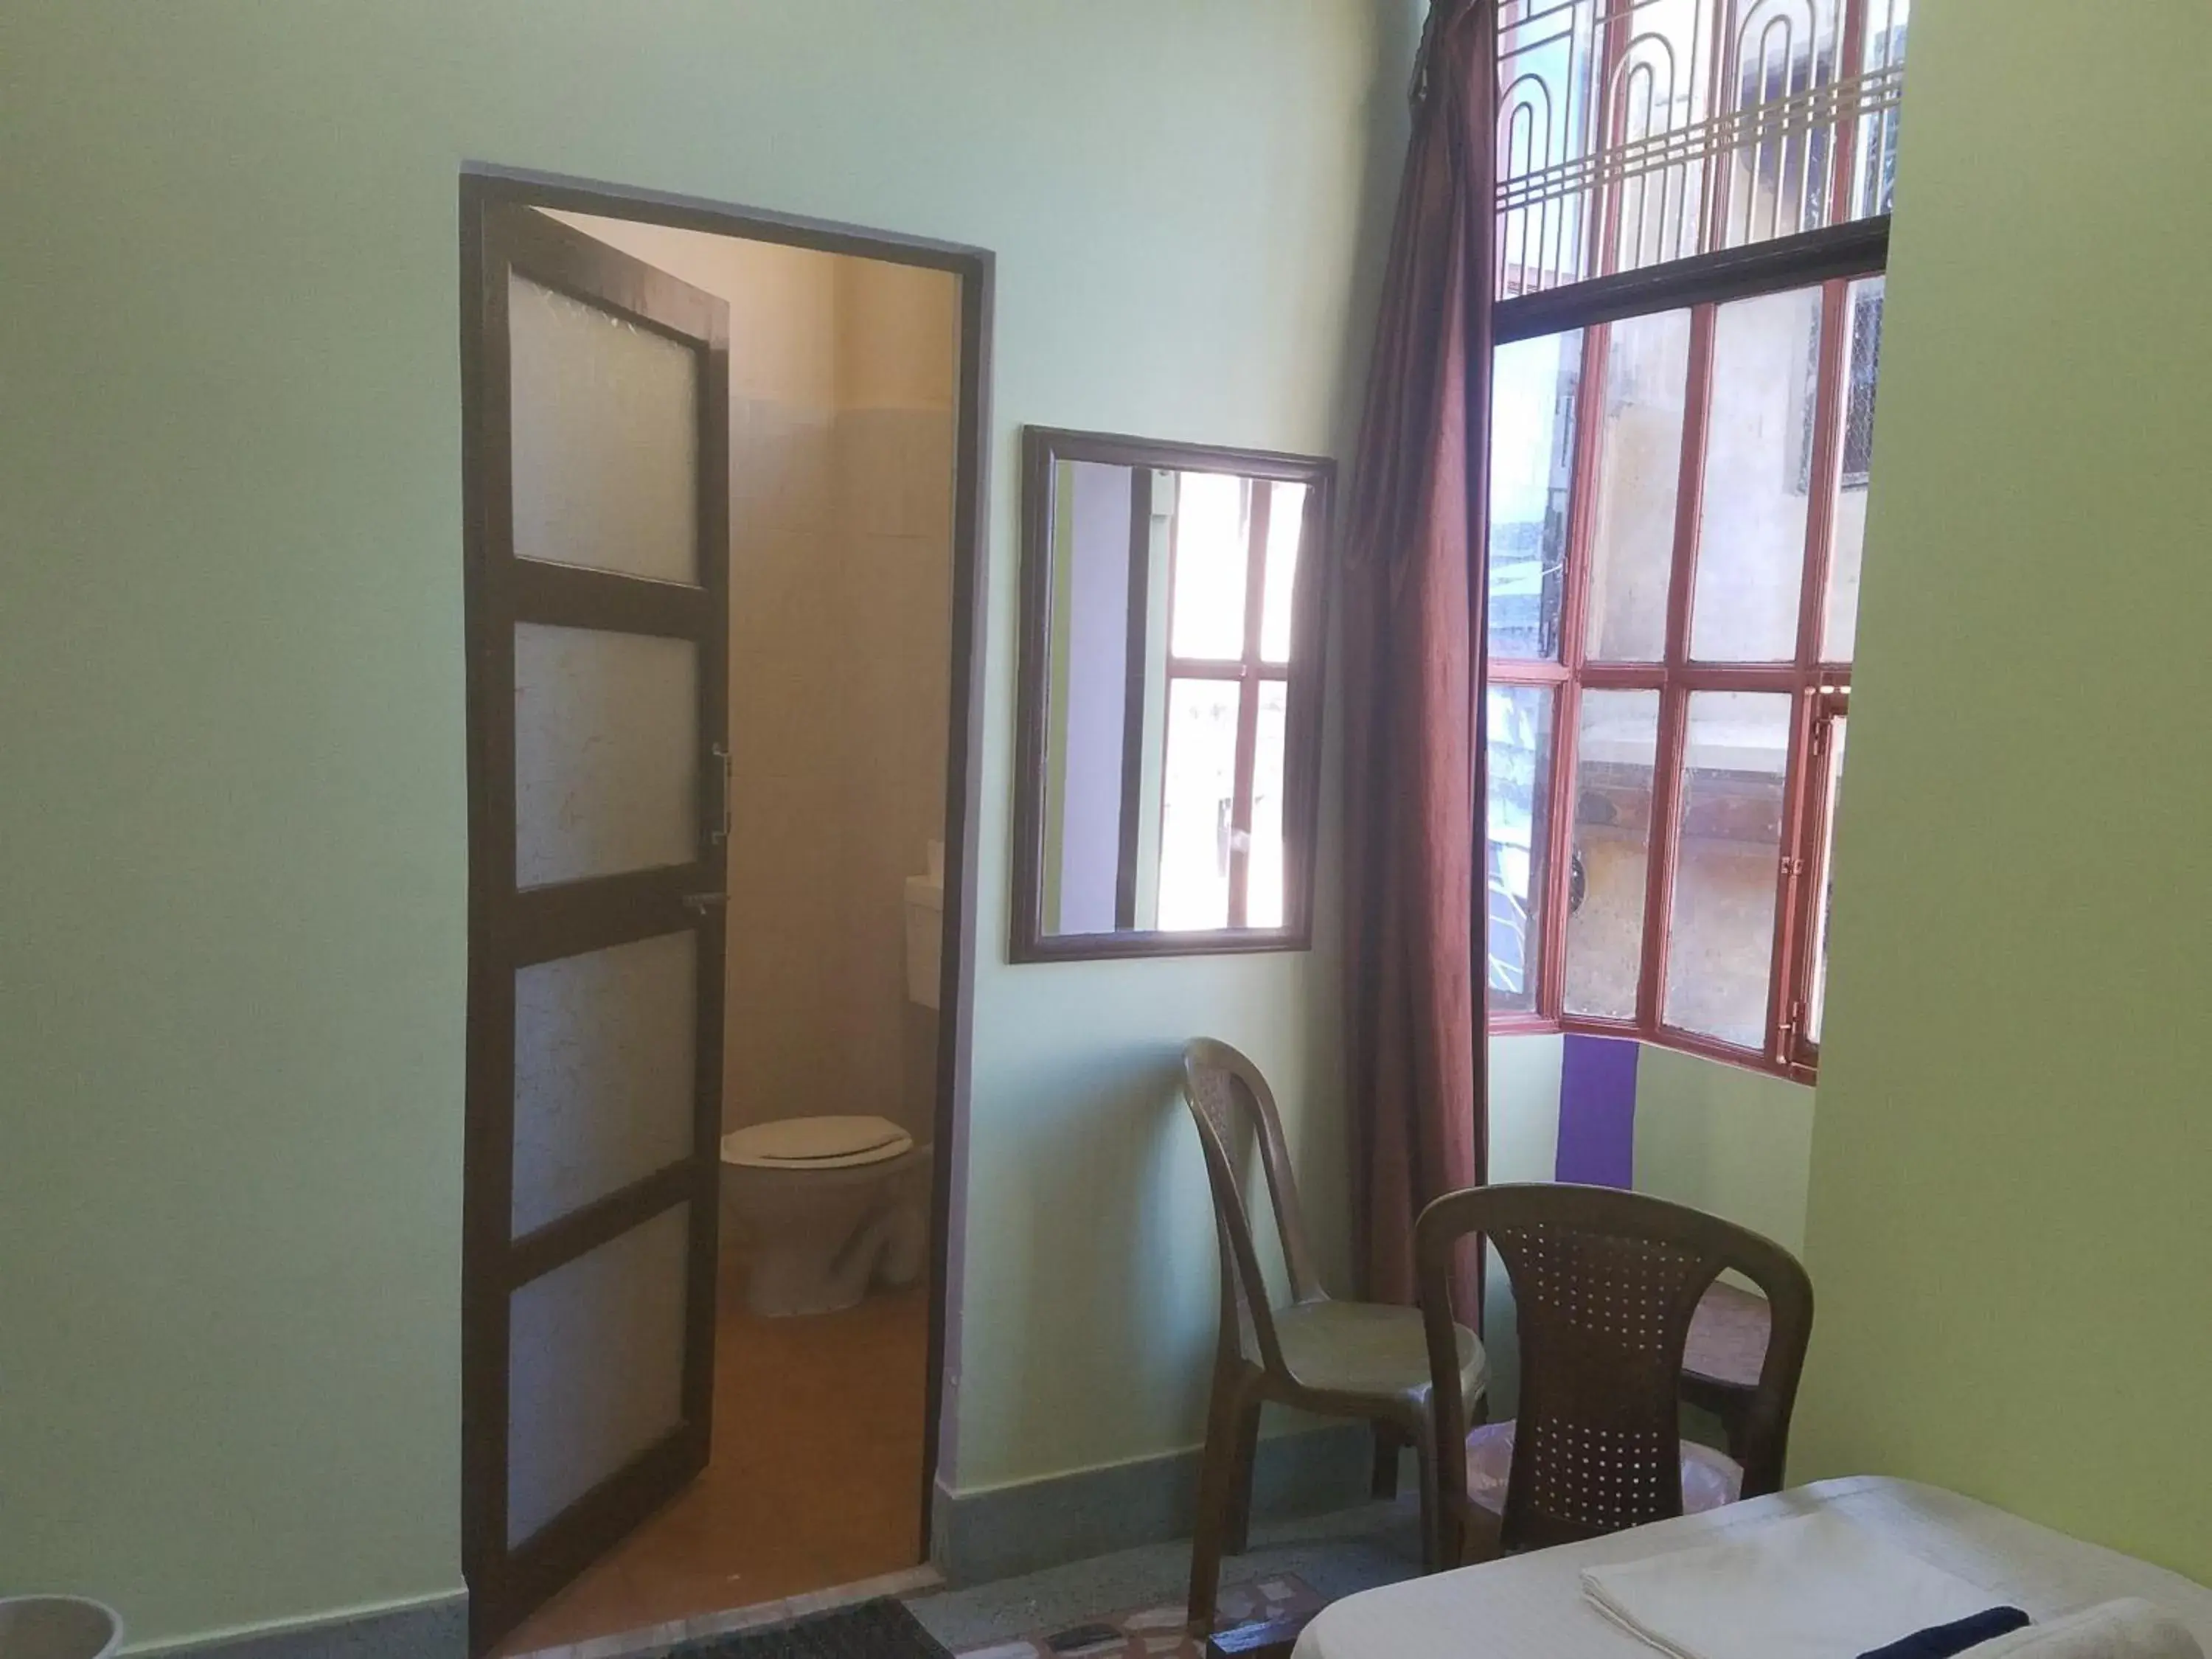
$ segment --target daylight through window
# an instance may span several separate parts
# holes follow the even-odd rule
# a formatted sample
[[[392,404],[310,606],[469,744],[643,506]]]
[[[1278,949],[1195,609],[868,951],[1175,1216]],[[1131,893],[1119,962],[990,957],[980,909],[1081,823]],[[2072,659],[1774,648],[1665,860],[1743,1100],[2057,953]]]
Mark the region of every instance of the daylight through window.
[[[1871,483],[1887,236],[1903,70],[1905,0],[1566,0],[1503,9],[1498,319],[1491,439],[1486,849],[1489,1008],[1493,1029],[1571,1029],[1638,1037],[1808,1079],[1816,1066],[1826,980],[1830,837],[1841,780],[1865,513]]]

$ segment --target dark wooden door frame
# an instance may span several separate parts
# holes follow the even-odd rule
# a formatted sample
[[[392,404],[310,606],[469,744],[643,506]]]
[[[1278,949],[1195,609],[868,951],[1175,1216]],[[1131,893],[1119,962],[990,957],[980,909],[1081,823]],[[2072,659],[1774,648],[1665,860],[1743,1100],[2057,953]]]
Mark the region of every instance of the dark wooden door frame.
[[[971,1073],[972,1001],[983,696],[981,649],[988,606],[987,520],[991,336],[995,255],[975,246],[573,177],[481,163],[465,163],[459,179],[461,360],[465,411],[473,408],[483,371],[480,306],[485,218],[501,204],[567,210],[670,226],[946,271],[957,280],[960,332],[955,432],[943,960],[939,990],[939,1056],[933,1139],[933,1249],[921,1505],[921,1560],[930,1556],[948,1353],[957,1331],[952,1275],[958,1264],[957,1230],[964,1206],[964,1146]],[[465,586],[473,594],[487,547],[483,502],[473,482],[483,458],[483,440],[465,414],[463,430]],[[485,1363],[483,1334],[465,1313],[477,1302],[464,1282],[463,1483],[470,1480],[471,1425],[466,1379]],[[469,1534],[475,1506],[464,1500],[464,1563],[477,1559],[481,1541]],[[497,1637],[477,1627],[472,1585],[471,1650],[481,1650]],[[465,1231],[473,1195],[465,1193]]]

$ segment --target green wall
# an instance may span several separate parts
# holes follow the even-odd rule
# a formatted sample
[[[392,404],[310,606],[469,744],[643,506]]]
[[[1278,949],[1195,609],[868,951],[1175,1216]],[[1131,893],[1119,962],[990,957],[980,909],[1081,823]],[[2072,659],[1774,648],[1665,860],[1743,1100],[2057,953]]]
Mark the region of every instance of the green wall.
[[[1814,1097],[1813,1089],[1742,1067],[1648,1044],[1641,1045],[1637,1064],[1632,1156],[1633,1188],[1716,1213],[1774,1238],[1796,1252],[1803,1249]],[[1562,1103],[1563,1038],[1554,1033],[1491,1036],[1488,1109],[1492,1179],[1499,1182],[1549,1182],[1556,1177]],[[1492,1364],[1493,1412],[1510,1413],[1517,1387],[1518,1359],[1512,1286],[1493,1253],[1489,1259],[1485,1338]]]
[[[2206,755],[2212,368],[2204,288],[2212,246],[2212,155],[2202,99],[2212,17],[2203,0],[2139,0],[2124,9],[1957,1],[1915,12],[1847,779],[1841,806],[1831,992],[1811,1185],[1808,1255],[1821,1299],[1792,1474],[1883,1471],[1938,1482],[2212,1581],[2212,1229],[2204,1214],[2212,1162],[2203,1008],[2212,973]]]
[[[1192,1444],[1214,1310],[1208,1205],[1194,1142],[1171,1093],[1175,1045],[1202,1028],[1249,1048],[1279,1081],[1332,1259],[1345,1227],[1333,953],[1016,969],[1005,966],[1018,426],[1025,421],[1311,452],[1344,447],[1400,151],[1412,0],[677,1],[643,9],[574,0],[382,0],[374,7],[208,0],[156,7],[102,1],[0,13],[0,199],[9,248],[0,301],[0,519],[6,558],[0,686],[10,734],[0,836],[9,853],[0,1146],[0,1568],[8,1580],[110,1596],[147,1639],[441,1593],[457,1587],[459,1238],[465,948],[456,173],[467,157],[582,174],[969,241],[999,252],[975,1066],[954,1486],[977,1487]]]
[[[1772,1238],[1795,1252],[1803,1250],[1814,1110],[1814,1090],[1767,1073],[1649,1044],[1643,1046],[1638,1065],[1633,1161],[1635,1189],[1718,1214]]]
[[[1549,1182],[1554,1179],[1557,1161],[1563,1040],[1558,1034],[1522,1034],[1487,1037],[1487,1107],[1489,1176],[1496,1182]],[[1509,1413],[1517,1396],[1518,1353],[1516,1304],[1510,1279],[1495,1251],[1486,1251],[1483,1339],[1490,1364],[1490,1408],[1497,1416]]]

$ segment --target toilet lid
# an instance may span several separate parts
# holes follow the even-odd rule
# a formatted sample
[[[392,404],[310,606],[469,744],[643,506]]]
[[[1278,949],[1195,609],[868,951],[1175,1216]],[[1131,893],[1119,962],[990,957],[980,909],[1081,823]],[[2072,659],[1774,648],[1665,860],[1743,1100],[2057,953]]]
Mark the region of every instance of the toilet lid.
[[[854,1167],[896,1158],[913,1148],[913,1136],[892,1122],[878,1116],[836,1115],[787,1119],[751,1126],[723,1137],[720,1155],[725,1164],[752,1167],[830,1169]]]

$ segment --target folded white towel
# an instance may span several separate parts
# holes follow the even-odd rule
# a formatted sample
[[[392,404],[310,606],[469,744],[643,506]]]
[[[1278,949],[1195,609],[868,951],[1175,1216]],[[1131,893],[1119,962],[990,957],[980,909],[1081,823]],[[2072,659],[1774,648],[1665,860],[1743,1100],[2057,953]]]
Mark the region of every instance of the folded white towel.
[[[1679,1659],[1850,1659],[1929,1626],[1948,1623],[2005,1603],[2006,1599],[1958,1579],[1834,1514],[1815,1513],[1750,1528],[1723,1543],[1582,1571],[1584,1595],[1602,1612],[1645,1641]]]
[[[2100,1603],[2068,1616],[2021,1629],[1969,1650],[1969,1659],[2205,1659],[2202,1650],[2188,1629],[2169,1614],[2147,1601],[2131,1597]]]

